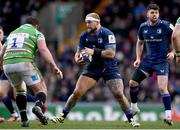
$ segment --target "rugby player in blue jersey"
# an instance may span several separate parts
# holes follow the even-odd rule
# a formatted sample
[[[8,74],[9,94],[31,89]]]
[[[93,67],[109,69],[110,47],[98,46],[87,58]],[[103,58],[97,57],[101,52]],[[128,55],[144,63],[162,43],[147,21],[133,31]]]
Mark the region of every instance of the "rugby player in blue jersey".
[[[114,35],[110,30],[106,28],[101,26],[100,22],[100,18],[98,14],[94,13],[91,13],[86,16],[85,20],[87,28],[87,31],[83,32],[81,35],[80,40],[77,51],[75,55],[75,61],[79,64],[84,64],[85,62],[81,57],[80,53],[83,51],[86,54],[92,56],[92,61],[88,63],[78,80],[74,91],[69,98],[62,112],[60,115],[51,119],[54,123],[60,122],[62,123],[67,115],[70,111],[85,93],[95,85],[100,78],[103,78],[106,84],[109,88],[114,96],[117,100],[126,116],[131,126],[136,127],[140,126],[140,124],[135,121],[134,121],[132,113],[130,109],[130,106],[128,101],[123,92],[124,87],[123,83],[116,60],[115,61],[116,40]]]
[[[173,60],[174,56],[174,50],[170,50],[171,39],[171,35],[173,31],[173,25],[168,22],[164,20],[160,20],[159,17],[159,6],[156,4],[149,4],[147,8],[147,16],[148,20],[140,25],[136,47],[136,59],[133,66],[137,68],[134,73],[129,83],[130,88],[131,106],[133,113],[133,114],[137,114],[140,111],[137,105],[138,98],[137,98],[139,90],[139,85],[143,80],[149,76],[150,76],[155,72],[157,76],[157,81],[159,89],[161,95],[165,110],[165,115],[164,122],[168,124],[169,125],[173,125],[171,113],[171,99],[170,95],[168,91],[168,83],[169,65],[168,61]],[[142,61],[141,58],[144,44],[145,44],[146,50],[146,56]]]

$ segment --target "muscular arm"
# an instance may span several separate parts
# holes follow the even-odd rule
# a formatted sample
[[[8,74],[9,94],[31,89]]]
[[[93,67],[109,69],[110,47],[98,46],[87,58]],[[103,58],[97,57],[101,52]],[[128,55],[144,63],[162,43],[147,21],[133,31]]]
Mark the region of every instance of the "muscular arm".
[[[40,53],[43,57],[51,66],[51,67],[55,67],[56,65],[54,60],[48,48],[47,47],[46,42],[43,40],[39,40],[37,45],[38,47],[38,49]]]
[[[143,45],[144,45],[142,40],[138,39],[136,45],[136,59],[139,59],[140,60],[143,50]]]
[[[173,46],[176,52],[179,53],[180,53],[180,25],[178,24],[176,24],[172,35]]]
[[[114,58],[115,54],[115,49],[113,48],[114,49],[110,48],[112,49],[107,49],[102,51],[101,54],[102,59],[103,58],[107,58],[111,59]]]

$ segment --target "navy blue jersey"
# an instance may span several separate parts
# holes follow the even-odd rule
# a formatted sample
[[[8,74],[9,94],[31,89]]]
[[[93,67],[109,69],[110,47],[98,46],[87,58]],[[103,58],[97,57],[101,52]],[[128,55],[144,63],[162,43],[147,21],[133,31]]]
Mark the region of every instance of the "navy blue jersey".
[[[91,34],[88,32],[87,31],[82,33],[80,39],[80,41],[78,47],[79,50],[83,50],[85,47],[92,48],[90,49],[95,48],[102,49],[115,48],[116,46],[116,40],[114,34],[108,29],[104,27],[101,27],[98,32],[95,33],[97,34]],[[100,58],[95,59],[95,57],[93,57],[91,62],[86,66],[89,68],[100,68],[98,69],[102,70],[110,68],[117,67],[117,62],[115,58],[111,59],[105,58],[98,57]]]
[[[148,62],[153,63],[160,63],[166,61],[167,61],[167,54],[168,54],[170,50],[169,46],[170,48],[171,39],[171,35],[173,31],[172,27],[174,26],[168,22],[163,20],[159,20],[157,24],[153,26],[150,25],[148,21],[145,22],[141,24],[138,33],[138,38],[144,42],[146,49],[146,58],[145,58]]]

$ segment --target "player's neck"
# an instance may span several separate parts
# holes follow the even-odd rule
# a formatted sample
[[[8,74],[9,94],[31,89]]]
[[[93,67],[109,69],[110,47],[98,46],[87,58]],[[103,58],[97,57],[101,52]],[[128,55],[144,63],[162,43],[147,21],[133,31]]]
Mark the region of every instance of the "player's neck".
[[[154,22],[149,20],[149,25],[151,26],[155,26],[158,22],[160,20],[154,21]]]

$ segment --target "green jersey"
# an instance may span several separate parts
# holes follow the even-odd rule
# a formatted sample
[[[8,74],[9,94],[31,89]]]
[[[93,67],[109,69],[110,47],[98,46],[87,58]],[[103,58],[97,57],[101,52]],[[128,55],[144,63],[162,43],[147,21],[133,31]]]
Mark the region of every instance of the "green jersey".
[[[22,62],[34,62],[35,52],[36,54],[37,48],[37,41],[40,40],[45,40],[44,35],[32,26],[33,25],[28,24],[24,24],[12,32],[10,34],[7,39],[7,41],[5,44],[6,48],[5,53],[3,57],[3,64],[12,64]]]
[[[180,17],[179,17],[176,22],[176,24],[179,24],[180,26]]]

